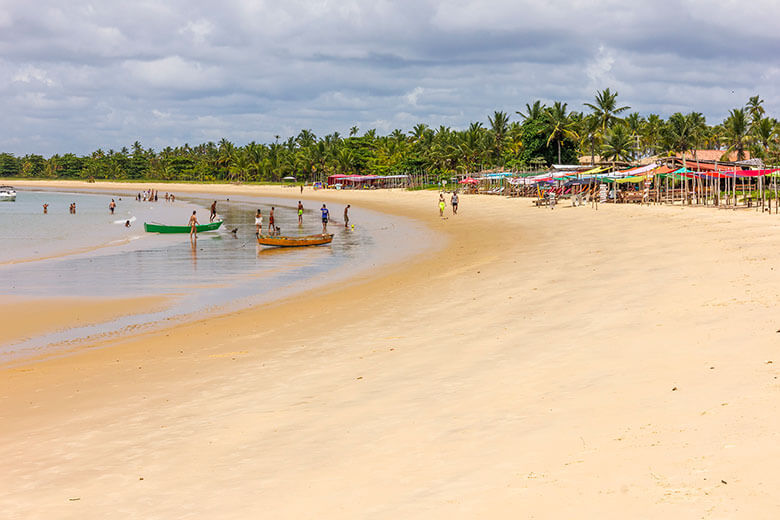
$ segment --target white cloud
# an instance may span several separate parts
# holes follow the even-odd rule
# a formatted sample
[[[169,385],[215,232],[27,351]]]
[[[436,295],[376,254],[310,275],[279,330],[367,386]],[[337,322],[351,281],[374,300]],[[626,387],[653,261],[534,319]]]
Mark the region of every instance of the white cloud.
[[[45,70],[29,65],[24,67],[13,76],[12,81],[26,83],[31,83],[36,82],[49,87],[54,85],[54,81],[48,77]]]
[[[744,5],[728,0],[697,0],[642,2],[615,0],[485,1],[477,0],[295,0],[272,2],[265,0],[223,0],[219,5],[201,0],[146,1],[118,3],[72,0],[65,9],[60,0],[42,0],[34,2],[5,2],[0,14],[0,110],[9,123],[0,127],[0,152],[88,153],[98,147],[115,149],[137,140],[158,147],[225,137],[240,143],[251,140],[267,142],[308,127],[320,136],[336,130],[344,134],[351,127],[407,130],[418,122],[462,128],[500,109],[512,115],[534,99],[567,101],[571,110],[582,110],[598,88],[618,89],[621,102],[643,113],[700,110],[712,124],[752,94],[761,94],[769,115],[780,117],[780,87],[776,53],[780,40],[772,25],[780,16],[780,3],[757,0],[749,8],[761,16],[746,16]]]

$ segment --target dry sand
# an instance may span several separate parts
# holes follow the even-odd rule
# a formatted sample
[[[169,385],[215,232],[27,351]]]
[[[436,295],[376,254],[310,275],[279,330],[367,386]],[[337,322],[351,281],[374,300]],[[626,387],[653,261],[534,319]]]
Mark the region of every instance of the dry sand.
[[[780,292],[780,216],[695,208],[618,206],[536,209],[527,200],[462,195],[460,215],[439,219],[435,192],[318,192],[314,198],[414,216],[448,239],[446,246],[391,269],[301,297],[107,344],[62,358],[4,370],[0,379],[0,509],[4,518],[564,518],[770,518],[780,513],[780,471],[777,467],[780,322],[774,307]],[[298,197],[288,189],[207,186],[204,190]],[[159,190],[179,192],[186,188],[162,185]]]

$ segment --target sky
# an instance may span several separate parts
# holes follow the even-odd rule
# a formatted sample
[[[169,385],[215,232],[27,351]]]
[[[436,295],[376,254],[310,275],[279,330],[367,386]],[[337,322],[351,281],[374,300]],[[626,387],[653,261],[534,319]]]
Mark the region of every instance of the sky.
[[[713,125],[758,93],[769,115],[780,118],[780,33],[775,26],[780,17],[780,3],[767,0],[614,1],[610,0],[530,1],[408,0],[165,1],[0,0],[0,152],[86,155],[97,149],[120,149],[136,141],[153,149],[227,139],[240,146],[251,141],[266,143],[310,129],[319,137],[336,131],[346,136],[352,126],[385,134],[397,128],[407,131],[417,123],[461,129],[500,110],[513,116],[534,100],[567,102],[569,110],[584,110],[599,89],[618,90],[619,102],[644,115],[698,111]]]

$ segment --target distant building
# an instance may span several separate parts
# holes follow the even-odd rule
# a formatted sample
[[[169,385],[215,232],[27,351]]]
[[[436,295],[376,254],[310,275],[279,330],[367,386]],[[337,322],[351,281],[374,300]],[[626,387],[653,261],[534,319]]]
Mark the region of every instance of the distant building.
[[[725,150],[717,150],[699,149],[701,150],[689,151],[684,154],[686,161],[695,160],[697,159],[701,161],[719,161],[736,162],[738,153],[735,151],[730,152],[724,158]],[[743,160],[748,160],[752,158],[749,151],[745,150],[743,153]]]

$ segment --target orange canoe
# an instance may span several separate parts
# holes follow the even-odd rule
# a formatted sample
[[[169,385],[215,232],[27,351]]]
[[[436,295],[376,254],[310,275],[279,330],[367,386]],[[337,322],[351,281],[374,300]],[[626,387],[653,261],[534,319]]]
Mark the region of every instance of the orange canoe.
[[[286,247],[295,247],[321,245],[327,244],[331,242],[333,238],[333,234],[315,234],[317,235],[312,235],[296,237],[288,236],[282,236],[258,235],[257,240],[260,245]]]

